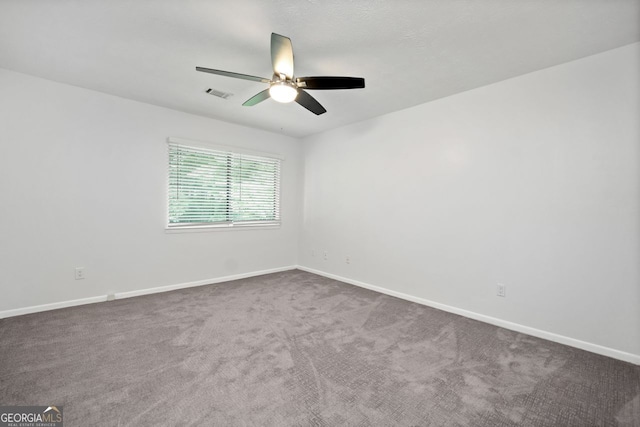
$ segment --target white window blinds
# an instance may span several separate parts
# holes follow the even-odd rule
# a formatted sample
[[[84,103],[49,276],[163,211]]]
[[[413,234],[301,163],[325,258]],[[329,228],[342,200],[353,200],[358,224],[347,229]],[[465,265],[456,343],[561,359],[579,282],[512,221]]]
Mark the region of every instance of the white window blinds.
[[[250,155],[190,146],[169,141],[169,148],[168,196],[169,210],[168,228],[208,226],[231,226],[280,225],[279,205],[280,173],[280,159]]]

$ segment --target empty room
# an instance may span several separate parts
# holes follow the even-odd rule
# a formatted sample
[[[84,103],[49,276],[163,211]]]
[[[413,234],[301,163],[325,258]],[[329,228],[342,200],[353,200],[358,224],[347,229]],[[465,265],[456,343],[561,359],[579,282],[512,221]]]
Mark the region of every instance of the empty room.
[[[640,426],[640,0],[352,0],[81,1],[1,0],[0,15],[0,426]]]

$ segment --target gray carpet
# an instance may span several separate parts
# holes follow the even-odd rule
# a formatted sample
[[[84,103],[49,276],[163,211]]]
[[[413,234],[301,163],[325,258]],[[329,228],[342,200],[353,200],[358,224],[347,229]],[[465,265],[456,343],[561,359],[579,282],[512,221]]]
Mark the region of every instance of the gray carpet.
[[[65,426],[248,426],[574,426],[640,426],[640,367],[507,330],[314,275],[296,270],[220,284],[52,311],[0,320],[0,405],[64,405]]]

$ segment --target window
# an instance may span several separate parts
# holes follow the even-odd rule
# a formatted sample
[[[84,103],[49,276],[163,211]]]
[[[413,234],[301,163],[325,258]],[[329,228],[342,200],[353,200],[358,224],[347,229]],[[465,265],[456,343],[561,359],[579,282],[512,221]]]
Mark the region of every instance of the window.
[[[185,145],[172,138],[169,141],[168,201],[169,207],[168,228],[255,226],[264,225],[280,225],[279,207],[280,159]]]

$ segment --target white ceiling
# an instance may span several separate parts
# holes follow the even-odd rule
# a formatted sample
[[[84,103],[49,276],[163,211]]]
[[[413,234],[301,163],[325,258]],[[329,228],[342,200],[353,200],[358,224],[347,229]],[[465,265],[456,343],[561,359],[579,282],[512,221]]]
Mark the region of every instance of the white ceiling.
[[[199,0],[195,1],[175,0],[0,0],[0,67],[152,104],[299,137],[359,121],[632,43],[640,40],[640,0],[306,0]],[[290,37],[294,46],[296,76],[338,75],[365,77],[367,88],[354,91],[309,91],[329,112],[318,117],[296,104],[279,104],[270,99],[253,107],[241,107],[243,102],[268,86],[264,84],[196,72],[195,65],[271,78],[269,43],[271,31]],[[204,93],[208,87],[235,94],[226,101]]]

